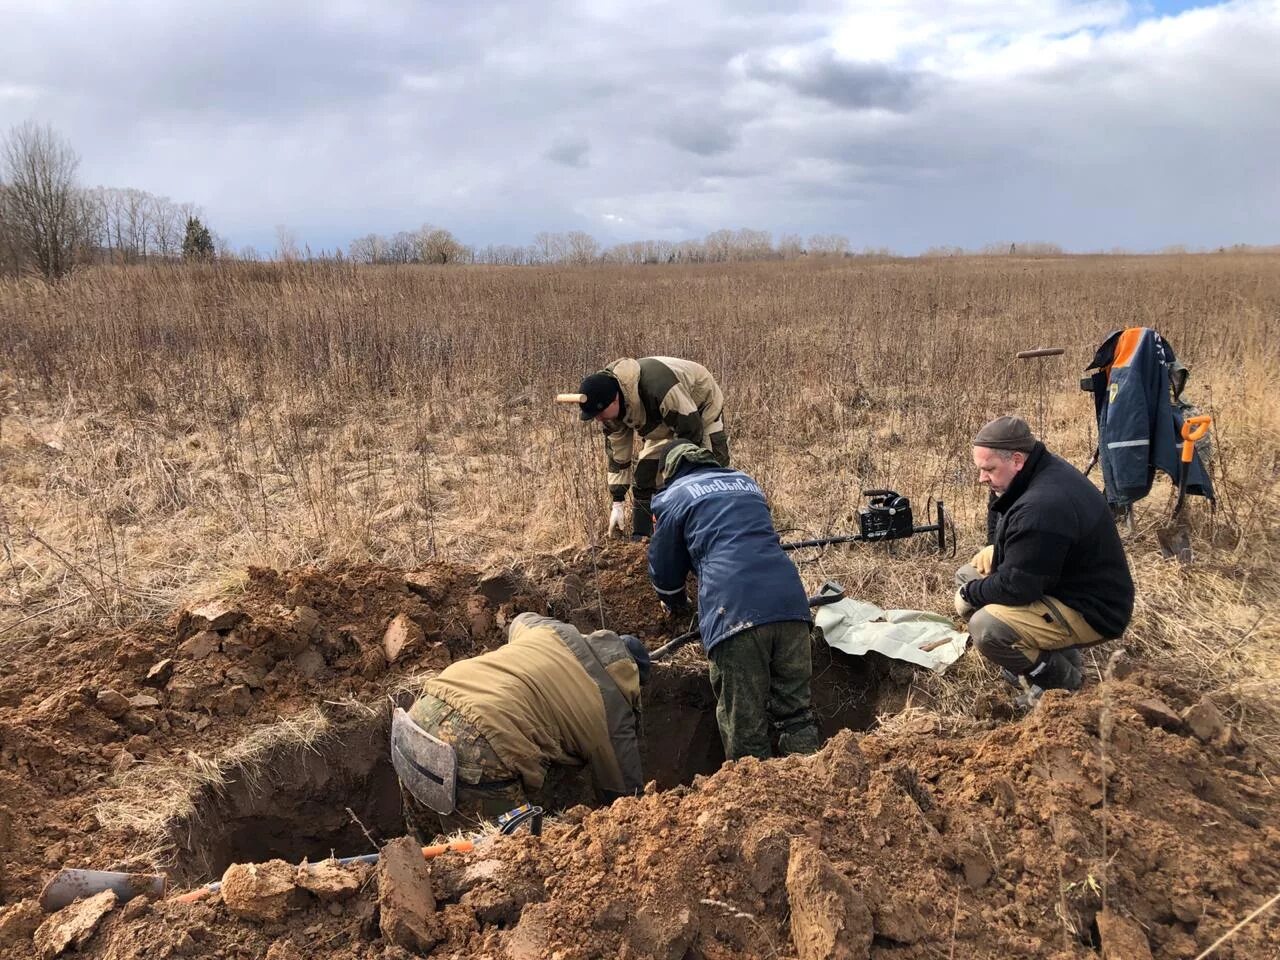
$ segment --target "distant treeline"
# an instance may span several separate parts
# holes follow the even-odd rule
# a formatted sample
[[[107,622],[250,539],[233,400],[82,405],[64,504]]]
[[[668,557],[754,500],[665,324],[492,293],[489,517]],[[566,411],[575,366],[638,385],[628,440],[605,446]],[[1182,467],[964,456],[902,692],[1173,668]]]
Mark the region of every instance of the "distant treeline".
[[[726,263],[809,258],[889,258],[897,255],[885,247],[865,247],[856,252],[848,238],[839,234],[781,235],[754,229],[716,230],[697,240],[646,240],[604,245],[586,231],[539,232],[528,245],[467,245],[446,228],[431,225],[387,235],[371,233],[351,241],[346,250],[312,252],[287,226],[276,226],[276,248],[267,254],[247,245],[238,251],[203,223],[197,207],[136,189],[103,187],[82,188],[75,177],[80,157],[52,128],[29,122],[11,130],[0,144],[0,273],[35,272],[56,280],[80,263],[131,263],[161,260],[327,260],[374,264],[481,264],[485,265]],[[1058,243],[1000,241],[974,250],[957,246],[929,248],[923,257],[984,256],[1065,256]],[[1280,248],[1237,245],[1216,252],[1276,252]],[[1169,255],[1193,252],[1183,245],[1161,250]]]

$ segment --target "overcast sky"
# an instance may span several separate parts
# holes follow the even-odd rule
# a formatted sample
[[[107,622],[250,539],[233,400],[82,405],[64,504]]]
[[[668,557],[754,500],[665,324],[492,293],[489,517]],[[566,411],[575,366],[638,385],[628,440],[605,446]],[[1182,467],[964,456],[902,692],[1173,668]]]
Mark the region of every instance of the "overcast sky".
[[[214,0],[210,2],[0,0],[0,131],[29,118],[53,124],[80,152],[84,185],[132,186],[200,205],[216,232],[269,252],[279,223],[316,248],[344,246],[356,235],[438,224],[470,243],[527,243],[538,230],[586,230],[601,240],[686,239],[723,227],[847,235],[855,246],[887,246],[909,254],[933,245],[1044,239],[1077,250],[1280,242],[1280,0],[1250,0],[1198,7],[1188,2],[913,0],[831,2],[428,2],[421,0]]]

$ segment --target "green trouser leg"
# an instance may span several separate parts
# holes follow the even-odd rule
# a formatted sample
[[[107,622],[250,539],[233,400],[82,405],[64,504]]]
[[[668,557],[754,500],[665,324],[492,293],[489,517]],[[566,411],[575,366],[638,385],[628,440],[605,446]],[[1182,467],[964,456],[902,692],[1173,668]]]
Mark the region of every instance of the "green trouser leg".
[[[818,749],[819,737],[810,701],[811,659],[809,624],[799,620],[757,626],[720,642],[710,651],[710,678],[717,701],[717,719],[727,760],[750,756],[766,759],[771,756],[770,727],[778,733],[780,753],[812,753]]]

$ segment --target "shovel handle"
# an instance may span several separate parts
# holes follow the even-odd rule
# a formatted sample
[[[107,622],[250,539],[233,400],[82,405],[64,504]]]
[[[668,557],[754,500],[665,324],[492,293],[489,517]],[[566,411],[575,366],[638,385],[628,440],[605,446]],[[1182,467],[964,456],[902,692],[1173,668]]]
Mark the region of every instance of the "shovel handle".
[[[474,841],[464,840],[426,846],[422,848],[422,854],[424,858],[429,859],[442,855],[449,852],[468,853],[474,851]]]
[[[1182,425],[1181,435],[1183,442],[1181,454],[1182,463],[1191,463],[1193,456],[1195,443],[1207,435],[1211,421],[1211,417],[1207,415],[1202,415],[1187,418]]]
[[[175,902],[184,903],[194,903],[203,900],[212,895],[220,890],[221,884],[210,884],[172,898]]]

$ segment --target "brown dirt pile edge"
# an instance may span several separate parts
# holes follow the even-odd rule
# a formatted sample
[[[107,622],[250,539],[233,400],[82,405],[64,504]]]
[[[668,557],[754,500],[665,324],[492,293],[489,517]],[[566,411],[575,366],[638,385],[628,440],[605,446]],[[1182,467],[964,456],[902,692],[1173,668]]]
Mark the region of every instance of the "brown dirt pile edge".
[[[620,801],[607,809],[571,808],[540,837],[499,838],[428,864],[431,890],[412,924],[383,914],[406,908],[392,880],[366,869],[335,898],[296,885],[256,922],[250,902],[233,915],[220,899],[194,905],[134,901],[95,920],[77,955],[107,960],[179,956],[238,958],[401,958],[419,923],[435,957],[686,958],[861,956],[910,960],[939,957],[1093,957],[1120,954],[1107,937],[1142,937],[1154,958],[1191,958],[1280,888],[1280,801],[1261,759],[1241,744],[1216,711],[1176,683],[1138,669],[1070,696],[1051,692],[1031,716],[1016,722],[927,718],[868,735],[841,731],[815,757],[733,763],[687,785]],[[602,604],[609,624],[626,624],[655,645],[667,632],[643,584],[643,554],[623,544],[591,557],[541,558],[518,570],[488,573],[446,563],[413,573],[377,568],[252,572],[229,622],[192,616],[112,635],[82,633],[49,638],[8,655],[0,697],[0,957],[34,957],[60,926],[39,933],[28,902],[55,866],[131,866],[129,825],[99,823],[95,811],[143,768],[228,745],[257,727],[329,699],[383,700],[412,675],[501,642],[501,625],[514,609],[542,609],[595,627]],[[1214,957],[1271,958],[1280,955],[1280,921],[1268,915],[1240,931]],[[394,663],[382,651],[383,632],[401,614],[419,627]]]

